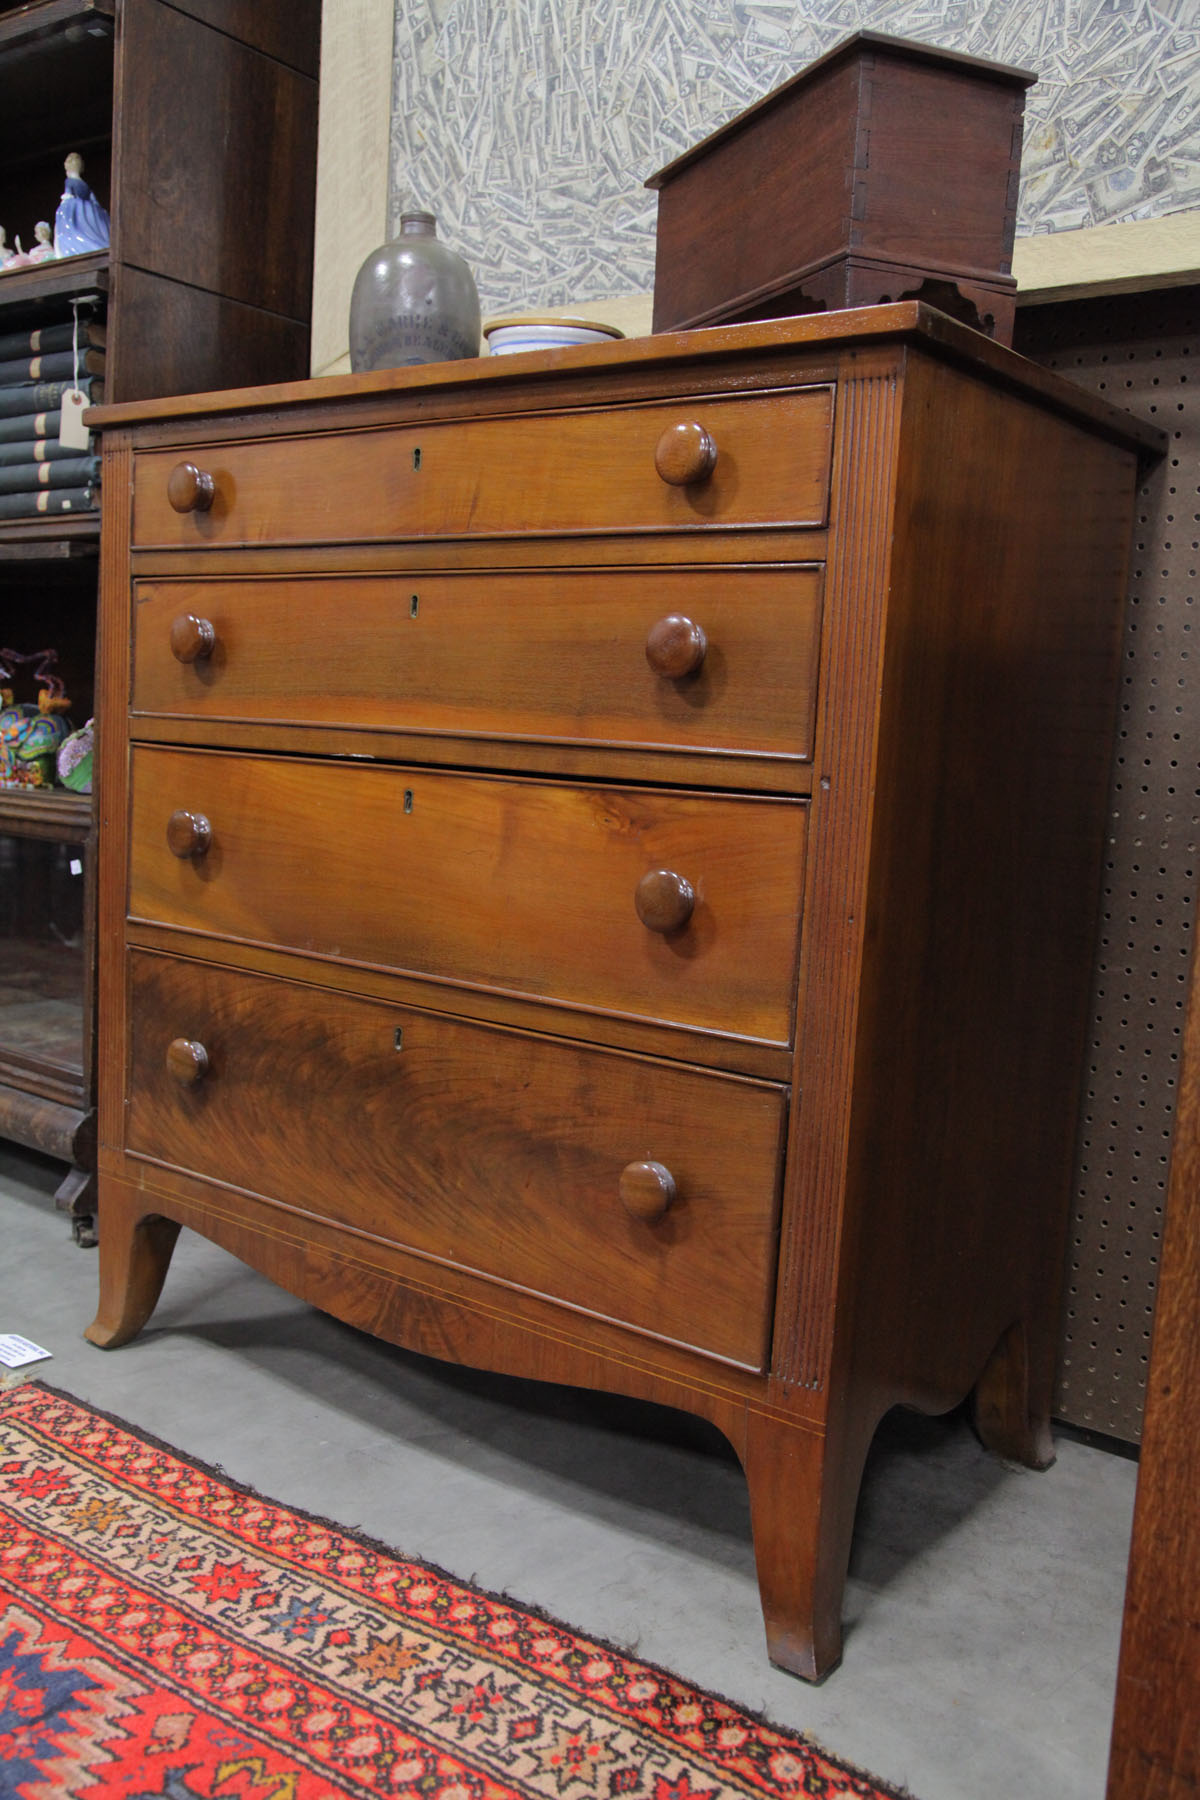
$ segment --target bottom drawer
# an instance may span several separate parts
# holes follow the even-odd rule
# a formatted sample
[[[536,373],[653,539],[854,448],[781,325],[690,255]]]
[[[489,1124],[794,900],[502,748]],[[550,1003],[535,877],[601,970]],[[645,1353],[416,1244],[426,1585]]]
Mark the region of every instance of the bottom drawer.
[[[770,1084],[508,1030],[146,952],[132,952],[129,964],[132,1034],[126,1133],[129,1152],[240,1188],[428,1257],[754,1369],[764,1367],[771,1319],[786,1090]]]

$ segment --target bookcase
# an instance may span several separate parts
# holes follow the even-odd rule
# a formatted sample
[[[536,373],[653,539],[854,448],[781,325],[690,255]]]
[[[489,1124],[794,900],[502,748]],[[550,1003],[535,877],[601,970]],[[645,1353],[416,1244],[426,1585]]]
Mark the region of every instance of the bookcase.
[[[36,220],[54,218],[68,152],[82,154],[85,179],[111,215],[109,250],[0,273],[0,335],[71,320],[75,301],[106,317],[105,399],[132,400],[302,378],[308,375],[321,0],[32,0],[19,6],[0,0],[0,224],[29,249]],[[94,858],[97,827],[92,798],[61,789],[0,789],[0,1135],[60,1158],[67,1166],[58,1196],[81,1243],[94,1238]],[[76,725],[93,715],[102,491],[99,511],[0,522],[0,645],[26,653],[54,647]]]

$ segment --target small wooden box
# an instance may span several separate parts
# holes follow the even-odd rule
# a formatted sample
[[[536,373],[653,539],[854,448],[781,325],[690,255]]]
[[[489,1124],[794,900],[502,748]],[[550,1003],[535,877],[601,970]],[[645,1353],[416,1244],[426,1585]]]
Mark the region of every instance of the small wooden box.
[[[1037,79],[1032,73],[869,31],[858,32],[650,178],[645,185],[659,192],[653,326],[658,331],[871,304],[917,296],[1010,343],[1016,290],[1010,268],[1019,179],[1025,89]]]

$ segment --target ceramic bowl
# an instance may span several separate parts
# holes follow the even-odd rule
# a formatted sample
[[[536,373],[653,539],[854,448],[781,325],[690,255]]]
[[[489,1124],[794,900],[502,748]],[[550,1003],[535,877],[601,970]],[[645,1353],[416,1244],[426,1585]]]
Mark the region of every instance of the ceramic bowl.
[[[624,333],[614,326],[574,317],[523,315],[503,317],[489,322],[483,329],[490,354],[504,354],[523,351],[551,349],[612,341],[623,337]]]

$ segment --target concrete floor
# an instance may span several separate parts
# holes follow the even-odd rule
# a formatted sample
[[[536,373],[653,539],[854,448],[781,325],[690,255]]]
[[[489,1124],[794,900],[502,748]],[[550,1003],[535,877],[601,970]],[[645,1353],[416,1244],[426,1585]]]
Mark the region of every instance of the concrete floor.
[[[882,1427],[866,1477],[847,1597],[844,1663],[817,1688],[772,1669],[764,1654],[743,1478],[732,1456],[709,1428],[671,1413],[445,1367],[377,1343],[298,1303],[205,1241],[183,1233],[157,1314],[138,1342],[105,1354],[80,1337],[94,1310],[96,1253],[76,1248],[52,1200],[61,1167],[0,1143],[0,1330],[23,1333],[54,1353],[35,1373],[59,1388],[124,1418],[270,1497],[328,1517],[494,1591],[528,1603],[815,1738],[832,1752],[928,1800],[1102,1800],[1136,1467],[1129,1459],[1061,1437],[1057,1465],[1044,1475],[1006,1467],[982,1451],[960,1416],[934,1422],[896,1413]]]

